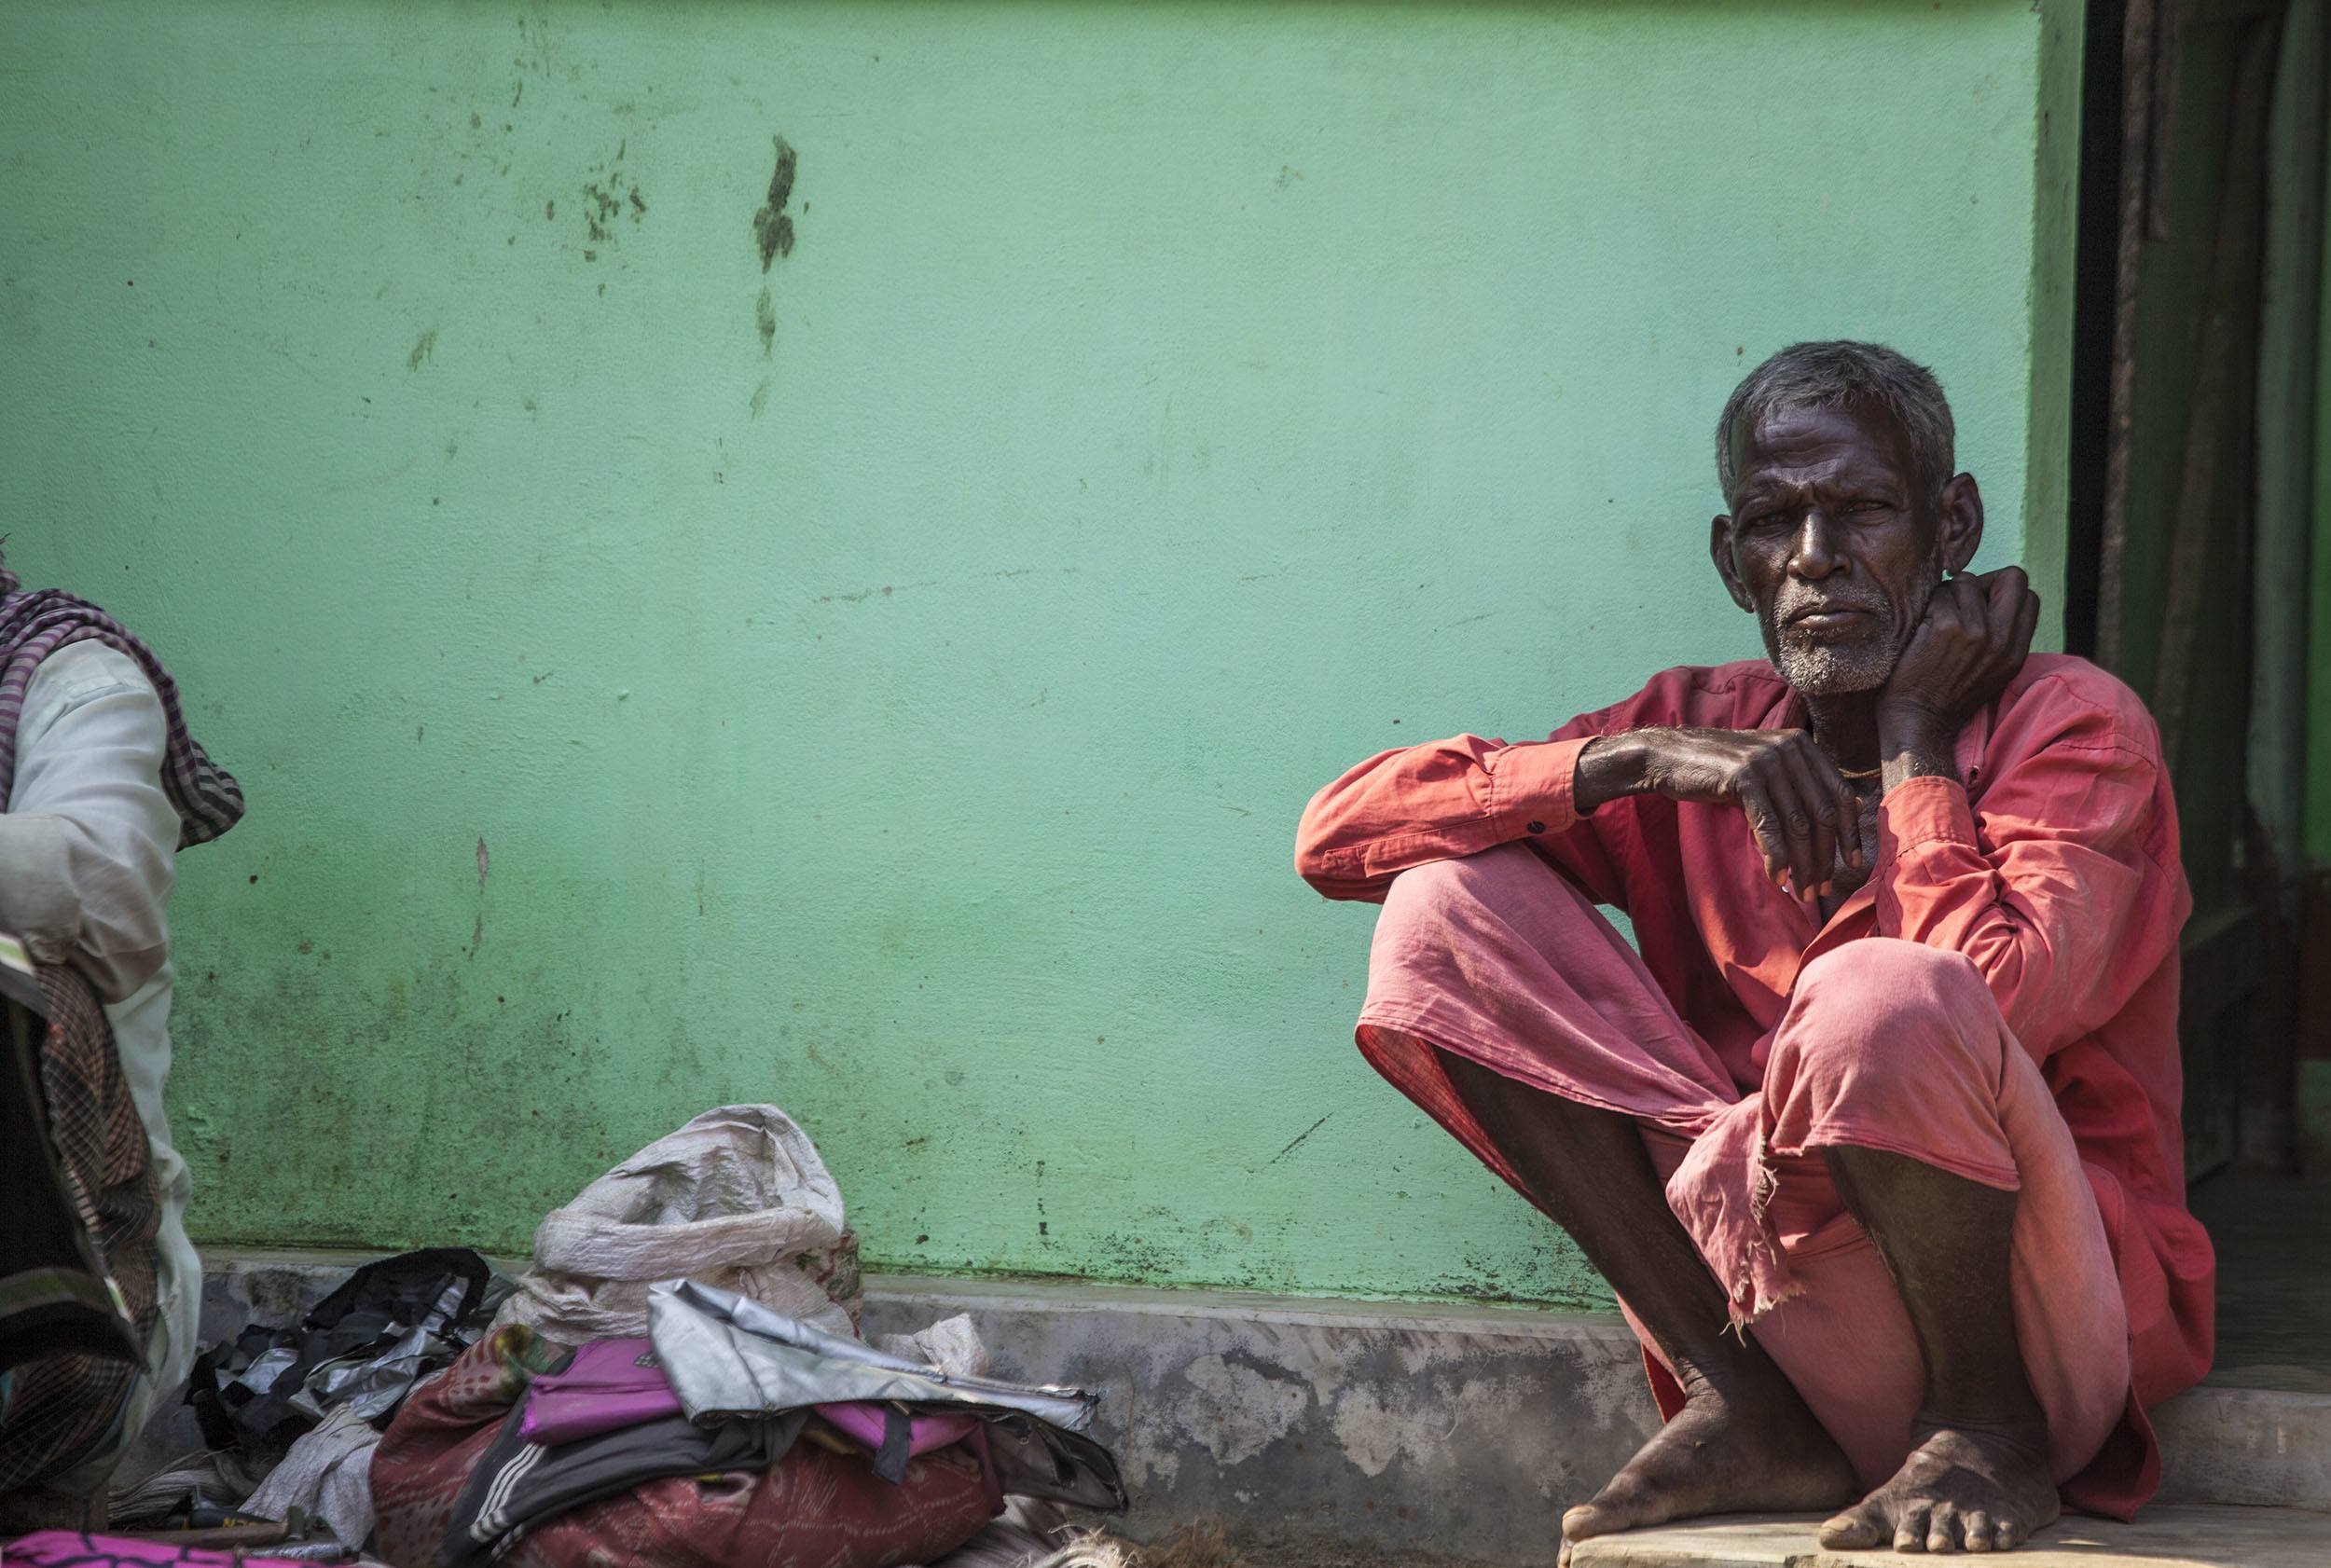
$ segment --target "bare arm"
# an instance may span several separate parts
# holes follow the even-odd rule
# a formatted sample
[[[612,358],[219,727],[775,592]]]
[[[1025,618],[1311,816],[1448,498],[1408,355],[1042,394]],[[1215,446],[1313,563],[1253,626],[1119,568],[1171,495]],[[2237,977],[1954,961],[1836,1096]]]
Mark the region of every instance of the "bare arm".
[[[1800,899],[1827,889],[1841,851],[1848,865],[1865,865],[1858,810],[1833,763],[1803,730],[1738,730],[1698,728],[1646,728],[1603,736],[1591,743],[1579,758],[1574,795],[1580,812],[1626,794],[1653,793],[1677,800],[1739,805],[1771,879],[1791,883]]]

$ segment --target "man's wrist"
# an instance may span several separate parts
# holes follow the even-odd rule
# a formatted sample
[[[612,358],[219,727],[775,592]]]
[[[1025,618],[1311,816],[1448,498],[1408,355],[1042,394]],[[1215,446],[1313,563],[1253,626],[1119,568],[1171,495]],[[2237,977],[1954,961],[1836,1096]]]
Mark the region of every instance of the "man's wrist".
[[[1890,757],[1904,751],[1938,752],[1947,758],[1954,751],[1959,725],[1931,710],[1907,704],[1881,707],[1877,714],[1881,756]]]
[[[1883,790],[1889,792],[1910,778],[1924,777],[1957,777],[1955,750],[1958,724],[1910,704],[1881,708],[1878,717]]]
[[[1627,731],[1595,737],[1580,752],[1574,768],[1573,806],[1583,817],[1608,801],[1640,791],[1646,787],[1644,763],[1646,749],[1639,736]]]

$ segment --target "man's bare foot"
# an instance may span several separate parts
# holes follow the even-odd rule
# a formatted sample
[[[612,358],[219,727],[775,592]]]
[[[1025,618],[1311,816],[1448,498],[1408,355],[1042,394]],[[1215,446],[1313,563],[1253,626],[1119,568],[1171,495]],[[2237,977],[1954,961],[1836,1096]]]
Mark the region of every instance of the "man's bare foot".
[[[1801,1511],[1831,1506],[1855,1495],[1855,1477],[1842,1452],[1786,1380],[1775,1371],[1769,1380],[1757,1378],[1723,1390],[1696,1380],[1687,1385],[1687,1403],[1589,1503],[1572,1508],[1564,1516],[1561,1563],[1567,1565],[1575,1543],[1594,1536],[1699,1515],[1738,1511]]]
[[[2044,1424],[1989,1429],[1924,1424],[1924,1434],[1896,1476],[1861,1503],[1827,1521],[1818,1534],[1823,1547],[1843,1549],[1891,1547],[1900,1552],[2005,1551],[2021,1546],[2060,1515],[2059,1496],[2048,1472]]]

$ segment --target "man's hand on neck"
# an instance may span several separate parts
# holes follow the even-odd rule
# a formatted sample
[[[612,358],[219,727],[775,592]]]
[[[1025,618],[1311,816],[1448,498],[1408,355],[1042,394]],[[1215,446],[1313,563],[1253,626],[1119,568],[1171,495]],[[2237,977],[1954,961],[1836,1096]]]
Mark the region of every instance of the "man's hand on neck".
[[[2040,604],[2021,568],[2010,566],[1987,574],[1957,576],[1936,587],[1923,617],[1884,685],[1871,695],[1869,722],[1874,724],[1877,757],[1886,792],[1915,777],[1938,777],[1958,780],[1954,749],[1960,733],[1974,715],[1995,699],[2022,667],[2036,626]]]

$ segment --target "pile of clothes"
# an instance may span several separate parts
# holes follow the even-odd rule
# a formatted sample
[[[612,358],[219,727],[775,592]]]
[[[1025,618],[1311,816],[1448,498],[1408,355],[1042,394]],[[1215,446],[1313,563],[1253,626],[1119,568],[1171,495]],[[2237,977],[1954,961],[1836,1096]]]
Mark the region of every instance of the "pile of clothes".
[[[1049,1541],[1072,1509],[1121,1511],[1127,1502],[1113,1458],[1089,1436],[1097,1402],[1088,1392],[996,1381],[968,1316],[870,1345],[860,1339],[857,1252],[835,1186],[806,1134],[773,1105],[710,1110],[623,1162],[540,1225],[529,1271],[516,1282],[496,1279],[476,1255],[454,1249],[406,1255],[364,1269],[293,1329],[255,1329],[202,1360],[190,1396],[214,1448],[276,1467],[234,1518],[321,1518],[339,1547],[365,1549],[396,1568],[590,1568],[805,1561],[829,1568],[895,1568],[964,1555],[959,1568],[1109,1560],[1092,1540],[1066,1558]]]
[[[407,1252],[358,1269],[292,1327],[249,1327],[231,1343],[206,1351],[193,1367],[185,1402],[193,1409],[214,1458],[207,1467],[194,1455],[171,1468],[175,1489],[147,1481],[115,1493],[113,1519],[195,1527],[230,1527],[249,1519],[284,1520],[297,1509],[320,1518],[341,1543],[360,1544],[373,1523],[367,1466],[381,1431],[415,1384],[447,1367],[483,1335],[514,1286],[468,1248]]]
[[[720,1288],[683,1280],[655,1286],[648,1303],[650,1333],[556,1351],[524,1325],[501,1329],[408,1401],[374,1456],[375,1550],[398,1568],[458,1568],[500,1561],[560,1568],[635,1561],[673,1566],[803,1561],[855,1568],[929,1562],[957,1549],[1005,1511],[1007,1494],[1112,1511],[1125,1505],[1114,1462],[1087,1436],[1095,1400],[1081,1391],[1022,1386],[979,1376],[969,1319],[953,1319],[924,1336],[956,1349],[938,1364],[843,1337]]]

